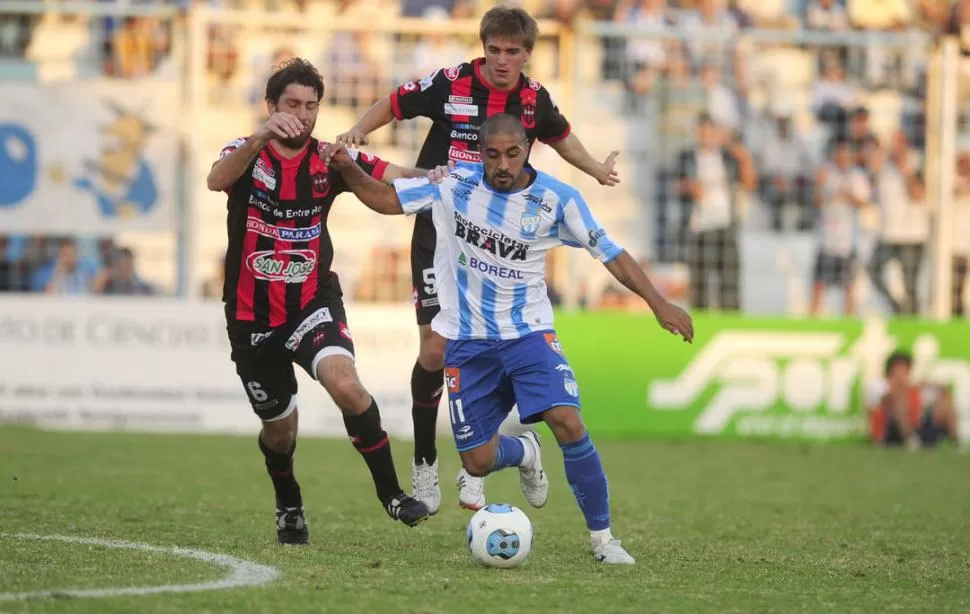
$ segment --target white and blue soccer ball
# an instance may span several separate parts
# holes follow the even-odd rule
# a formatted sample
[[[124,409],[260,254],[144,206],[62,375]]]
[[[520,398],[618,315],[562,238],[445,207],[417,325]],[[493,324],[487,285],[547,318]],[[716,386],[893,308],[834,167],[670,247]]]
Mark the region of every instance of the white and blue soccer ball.
[[[530,520],[522,510],[509,504],[489,504],[475,513],[468,523],[466,533],[468,548],[475,559],[484,566],[506,568],[519,566],[526,560],[531,552],[533,543],[533,528]]]

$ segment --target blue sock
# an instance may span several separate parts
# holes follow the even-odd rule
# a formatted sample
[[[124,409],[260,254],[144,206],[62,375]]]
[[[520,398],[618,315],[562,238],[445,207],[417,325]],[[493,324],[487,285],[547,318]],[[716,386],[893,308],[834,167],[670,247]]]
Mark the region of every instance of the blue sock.
[[[495,463],[490,472],[495,472],[505,468],[519,466],[523,460],[525,451],[523,442],[517,437],[512,437],[500,435],[496,453]]]
[[[560,445],[563,453],[567,480],[584,515],[588,529],[594,531],[610,528],[609,494],[608,483],[597,451],[587,432],[579,441]]]

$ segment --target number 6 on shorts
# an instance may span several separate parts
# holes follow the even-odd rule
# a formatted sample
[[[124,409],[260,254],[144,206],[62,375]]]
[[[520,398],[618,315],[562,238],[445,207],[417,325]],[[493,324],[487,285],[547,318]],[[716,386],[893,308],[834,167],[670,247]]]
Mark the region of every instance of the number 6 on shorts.
[[[246,387],[250,395],[255,402],[260,403],[267,401],[268,397],[267,393],[262,388],[259,382],[253,381],[246,382]]]

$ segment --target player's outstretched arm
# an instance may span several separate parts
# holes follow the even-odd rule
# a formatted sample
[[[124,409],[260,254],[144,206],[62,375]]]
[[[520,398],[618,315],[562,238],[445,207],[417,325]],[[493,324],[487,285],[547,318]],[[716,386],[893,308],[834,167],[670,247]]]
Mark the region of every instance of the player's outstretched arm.
[[[603,162],[599,162],[592,156],[574,133],[570,132],[564,139],[549,144],[562,158],[578,169],[597,180],[602,185],[613,186],[621,182],[615,169],[615,161],[620,151],[613,150]]]
[[[416,168],[408,168],[389,163],[386,168],[380,180],[390,186],[395,179],[403,179],[427,177],[434,183],[440,183],[440,179],[447,175],[454,167],[454,161],[449,161],[448,165],[441,165],[431,170]]]
[[[624,251],[604,265],[608,271],[623,285],[644,299],[654,313],[661,326],[672,333],[682,336],[686,342],[691,342],[694,335],[692,319],[684,310],[666,300],[656,289],[645,272],[628,252]]]
[[[339,172],[347,186],[361,202],[376,212],[387,215],[403,214],[403,209],[395,189],[390,185],[372,177],[362,169],[350,155],[345,146],[341,144],[331,144],[326,147],[321,157],[326,165]]]
[[[390,97],[385,95],[372,105],[350,130],[336,137],[337,143],[353,146],[358,146],[367,144],[369,140],[367,135],[391,122],[394,118]]]

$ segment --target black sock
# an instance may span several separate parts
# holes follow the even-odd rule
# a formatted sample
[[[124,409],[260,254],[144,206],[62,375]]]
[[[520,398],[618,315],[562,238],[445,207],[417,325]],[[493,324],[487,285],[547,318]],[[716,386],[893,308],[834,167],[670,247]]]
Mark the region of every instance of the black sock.
[[[297,508],[303,505],[300,487],[296,481],[293,469],[293,461],[296,444],[295,443],[288,453],[279,453],[272,450],[267,446],[260,435],[258,441],[259,447],[265,458],[266,468],[275,488],[278,505],[289,508]]]
[[[364,413],[354,416],[343,415],[346,430],[353,444],[363,457],[372,475],[379,499],[385,504],[392,498],[402,492],[396,473],[391,453],[390,444],[386,433],[381,426],[380,414],[376,401],[372,399],[371,405]]]
[[[418,465],[423,461],[430,465],[435,462],[437,454],[435,437],[439,403],[443,389],[443,370],[427,371],[417,361],[413,369],[411,378],[412,412],[414,435],[414,460]]]

